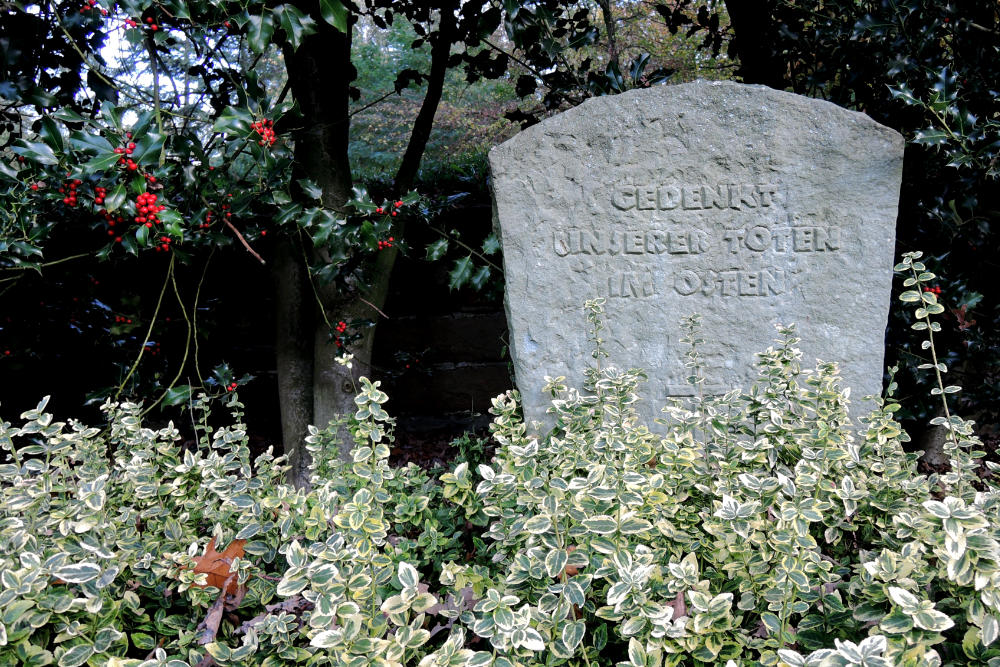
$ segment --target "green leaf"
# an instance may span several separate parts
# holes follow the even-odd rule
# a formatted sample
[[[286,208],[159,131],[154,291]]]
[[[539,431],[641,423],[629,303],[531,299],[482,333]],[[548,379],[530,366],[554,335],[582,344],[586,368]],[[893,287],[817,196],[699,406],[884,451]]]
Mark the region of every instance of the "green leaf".
[[[84,172],[91,173],[102,171],[107,171],[117,164],[121,156],[113,153],[107,153],[96,157],[83,164],[81,168]]]
[[[994,642],[1000,634],[1000,624],[995,616],[987,615],[984,619],[982,627],[982,641],[984,646],[988,646]]]
[[[549,576],[554,578],[558,576],[563,572],[568,560],[568,555],[565,549],[551,549],[544,560],[546,572]]]
[[[269,45],[273,36],[275,28],[272,15],[269,13],[261,15],[249,15],[248,41],[251,48],[255,53],[262,53]]]
[[[176,211],[171,209],[166,209],[157,214],[160,220],[163,224],[163,228],[169,235],[180,238],[183,234],[182,224],[183,220],[182,216]]]
[[[620,632],[623,637],[629,637],[637,634],[642,631],[646,625],[647,621],[644,617],[640,616],[632,617],[620,625]]]
[[[125,201],[126,197],[126,186],[119,182],[105,198],[104,203],[105,209],[110,213],[120,208]],[[159,215],[162,219],[162,214]]]
[[[774,614],[770,612],[763,612],[761,615],[761,619],[771,636],[776,636],[779,634],[781,627],[780,619]]]
[[[943,612],[933,609],[923,609],[913,615],[914,624],[918,627],[922,629],[934,632],[942,632],[954,626],[954,621]]]
[[[646,663],[646,652],[641,642],[633,637],[629,639],[628,650],[628,655],[630,663],[635,667],[645,667]]]
[[[884,632],[888,634],[903,634],[909,631],[913,626],[913,621],[908,615],[897,609],[883,619],[879,624],[879,628]]]
[[[193,393],[194,387],[190,385],[183,385],[169,388],[164,394],[161,406],[173,406],[187,403],[190,399]]]
[[[322,188],[320,188],[312,179],[299,179],[298,183],[303,193],[312,199],[317,200],[321,199],[323,194]]]
[[[7,625],[12,625],[18,621],[28,610],[35,606],[35,602],[31,600],[17,600],[6,607],[3,612],[2,622]]]
[[[398,565],[398,578],[401,585],[405,588],[416,588],[419,580],[419,576],[415,568],[410,563],[404,562],[400,562]]]
[[[135,235],[137,243],[140,247],[144,247],[147,245],[149,234],[149,229],[144,225],[140,225],[137,229]]]
[[[57,578],[68,583],[84,583],[92,580],[98,577],[101,573],[101,569],[97,564],[89,562],[82,562],[64,566],[53,571],[52,575]]]
[[[909,290],[900,294],[899,299],[904,302],[920,302],[921,300],[920,292],[913,290]]]
[[[472,274],[473,266],[471,255],[462,258],[456,261],[452,269],[449,273],[449,288],[453,290],[461,287],[468,282]]]
[[[253,116],[248,110],[241,108],[227,107],[222,113],[216,121],[213,127],[213,132],[240,135],[247,134],[250,130],[250,126],[253,121]]]
[[[583,621],[573,621],[563,625],[561,636],[563,642],[569,650],[573,651],[580,643],[583,639],[585,634],[586,626]]]
[[[652,529],[652,525],[648,520],[632,517],[625,520],[620,524],[619,529],[622,534],[636,534],[645,532]]]
[[[22,139],[17,141],[15,145],[10,148],[13,152],[35,162],[47,165],[56,165],[59,161],[52,149],[44,143],[38,142],[28,142]]]
[[[902,608],[904,612],[913,613],[920,605],[918,598],[908,591],[899,587],[888,586],[888,595],[892,602]]]
[[[222,662],[228,660],[231,656],[232,650],[227,646],[217,642],[212,642],[205,645],[205,649],[211,657],[217,661]]]
[[[154,132],[146,132],[138,141],[131,157],[138,164],[150,165],[158,163],[161,151],[165,141],[165,136]]]
[[[448,240],[443,238],[427,245],[425,259],[429,261],[434,261],[440,259],[447,252],[449,245]]]
[[[338,30],[345,33],[348,31],[348,9],[338,0],[320,0],[320,11],[322,16],[325,21]]]
[[[282,579],[278,584],[276,588],[277,595],[284,597],[290,597],[297,594],[306,588],[310,582],[304,578],[299,579]]]
[[[393,595],[384,600],[380,607],[380,611],[388,615],[401,614],[407,610],[408,606],[401,595]]]
[[[80,644],[71,648],[60,656],[58,663],[59,667],[78,667],[86,662],[93,653],[93,647],[88,644]]]
[[[527,520],[524,525],[524,530],[529,533],[534,534],[541,534],[550,530],[552,526],[550,518],[545,515],[537,515]]]
[[[482,245],[482,250],[485,255],[492,255],[496,253],[500,250],[500,242],[496,235],[491,233],[491,234],[487,236]]]
[[[289,4],[282,4],[272,10],[279,19],[280,25],[285,32],[287,38],[293,49],[297,49],[301,43],[303,38],[316,32],[315,22],[294,6]]]
[[[618,527],[617,523],[613,517],[606,515],[599,515],[583,520],[583,524],[590,532],[598,534],[610,534],[616,532]]]
[[[481,290],[486,284],[491,274],[490,267],[484,265],[477,270],[470,279],[470,285],[477,290]]]
[[[39,135],[45,143],[47,145],[57,152],[61,152],[65,151],[63,138],[58,125],[51,117],[42,117],[40,131]]]

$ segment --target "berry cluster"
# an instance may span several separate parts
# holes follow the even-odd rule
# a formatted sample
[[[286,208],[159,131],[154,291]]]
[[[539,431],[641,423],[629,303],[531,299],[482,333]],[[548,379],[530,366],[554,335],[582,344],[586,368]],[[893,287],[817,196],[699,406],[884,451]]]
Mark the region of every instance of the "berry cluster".
[[[68,181],[63,185],[65,186],[59,188],[58,193],[67,195],[62,199],[63,203],[74,208],[77,204],[77,187],[83,183],[79,178],[74,180]]]
[[[925,286],[923,290],[925,292],[933,293],[939,296],[942,292],[941,286]]]
[[[138,22],[130,18],[126,19],[125,19],[124,23],[127,28],[136,28],[140,25],[139,24]]]
[[[386,241],[378,241],[377,244],[378,250],[381,250],[393,247],[394,237],[390,236]]]
[[[170,252],[170,244],[172,240],[169,236],[164,235],[159,238],[160,243],[155,247],[155,252]]]
[[[251,125],[252,129],[256,131],[262,138],[257,143],[262,146],[273,146],[276,140],[276,135],[273,129],[273,122],[266,118]]]
[[[119,164],[126,165],[129,170],[134,171],[138,169],[138,165],[129,156],[135,151],[136,145],[134,142],[129,142],[126,146],[114,148],[115,153],[120,155]],[[131,132],[126,136],[131,137]]]
[[[109,12],[105,9],[100,8],[98,2],[95,0],[84,0],[82,7],[79,9],[79,13],[82,14],[92,10],[99,9],[103,16],[107,16]]]
[[[398,209],[402,207],[404,203],[401,201],[395,201],[392,208],[389,207],[376,207],[376,213],[381,214],[389,214],[393,217],[397,216],[397,211],[392,209]]]
[[[151,341],[145,343],[145,347],[149,352],[151,356],[157,356],[161,351],[160,347],[160,343]]]
[[[124,316],[115,315],[115,322],[118,323],[128,324],[132,324],[132,319]]]
[[[121,216],[115,216],[113,215],[105,209],[101,209],[99,213],[104,219],[108,227],[107,234],[114,237],[116,233],[114,229],[116,223],[120,223],[124,222],[124,218]],[[121,241],[121,236],[115,238],[116,243]]]
[[[235,380],[225,387],[225,389],[228,392],[235,391],[238,386],[238,384]]]
[[[138,195],[135,202],[136,213],[135,222],[139,224],[143,224],[148,228],[152,228],[154,223],[158,224],[161,222],[158,217],[157,214],[166,209],[166,206],[157,204],[157,194],[145,192]]]
[[[103,205],[106,195],[106,188],[98,186],[95,189],[95,197],[94,201],[95,205]]]
[[[347,328],[347,324],[343,321],[339,321],[335,327],[337,334],[334,340],[337,347],[343,347],[343,336],[346,332]]]

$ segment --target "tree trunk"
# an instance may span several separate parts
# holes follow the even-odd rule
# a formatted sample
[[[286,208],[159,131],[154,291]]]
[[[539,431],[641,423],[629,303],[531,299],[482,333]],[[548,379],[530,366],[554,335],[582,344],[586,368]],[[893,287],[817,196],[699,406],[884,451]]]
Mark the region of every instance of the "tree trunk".
[[[734,47],[740,63],[738,72],[744,83],[765,85],[782,91],[788,85],[786,79],[786,65],[780,55],[774,52],[773,45],[779,43],[770,37],[775,31],[774,0],[726,0],[726,6],[734,32]]]
[[[316,33],[306,37],[297,50],[285,45],[284,56],[290,85],[303,117],[303,126],[294,135],[297,178],[309,178],[322,188],[324,206],[341,211],[351,194],[352,180],[348,156],[349,136],[349,87],[356,74],[351,61],[351,33],[343,33],[319,19]],[[281,320],[289,315],[281,290],[278,294],[278,331],[293,331],[299,338],[295,348],[309,362],[300,361],[292,367],[293,359],[279,354],[279,382],[284,448],[291,462],[290,481],[301,488],[307,485],[309,458],[303,446],[309,423],[324,428],[329,419],[317,418],[316,409],[317,401],[327,400],[332,391],[352,382],[349,370],[335,363],[328,354],[317,355],[320,340],[329,341],[330,331],[322,317],[316,317],[317,309],[314,287],[324,303],[336,297],[335,291],[329,287],[321,289],[310,285],[304,250],[292,241],[291,245],[299,254],[279,268],[292,269],[292,262],[303,271],[308,306],[303,305],[302,311],[309,311],[308,326],[304,315],[300,315],[301,328]],[[282,377],[295,379],[297,387],[281,382]]]
[[[287,239],[280,242],[276,250],[274,267],[276,302],[276,359],[284,451],[288,455],[290,467],[289,476],[292,483],[303,487],[308,481],[308,462],[303,444],[308,427],[313,421],[313,394],[312,390],[313,354],[309,332],[313,331],[313,299],[307,270],[300,249],[293,240]]]
[[[298,487],[307,485],[309,457],[304,452],[303,442],[309,422],[323,429],[336,416],[354,414],[357,376],[370,374],[375,325],[351,332],[362,336],[350,343],[348,351],[354,356],[350,370],[336,360],[345,350],[333,343],[329,324],[365,320],[377,322],[388,292],[389,280],[397,252],[394,247],[379,253],[363,285],[349,279],[347,290],[339,290],[333,285],[305,285],[316,293],[308,295],[318,312],[311,329],[302,328],[299,333],[309,344],[309,367],[298,356],[279,354],[279,376],[285,451],[294,463],[290,478]],[[302,177],[310,178],[323,189],[323,205],[341,211],[351,195],[352,181],[348,157],[349,135],[349,87],[356,73],[350,61],[351,35],[340,33],[322,21],[317,21],[318,33],[307,37],[296,51],[287,46],[284,51],[290,86],[304,118],[303,128],[295,134],[295,159]],[[439,28],[432,36],[432,59],[426,95],[412,127],[411,136],[394,181],[394,190],[401,195],[411,188],[428,141],[442,94],[451,48],[457,33],[458,0],[447,0],[441,8]],[[340,453],[344,458],[353,446],[346,428],[340,430]],[[308,391],[281,381],[293,378],[311,385]],[[289,304],[279,303],[279,320],[289,317]],[[279,322],[279,331],[290,331],[290,324]],[[288,285],[279,294],[279,302],[291,289]],[[397,236],[402,236],[402,223],[398,225]],[[323,261],[322,251],[314,258]],[[303,422],[301,415],[308,413],[309,418]],[[281,266],[290,267],[290,259]],[[292,349],[286,340],[285,349]]]

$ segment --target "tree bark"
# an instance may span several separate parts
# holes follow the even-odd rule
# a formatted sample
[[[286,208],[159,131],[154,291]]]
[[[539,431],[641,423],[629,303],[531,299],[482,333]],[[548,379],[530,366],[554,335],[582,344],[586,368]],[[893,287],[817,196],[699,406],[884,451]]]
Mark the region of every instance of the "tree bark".
[[[441,5],[438,30],[432,35],[431,62],[426,94],[414,123],[409,141],[401,163],[393,183],[397,194],[403,194],[412,187],[434,123],[434,118],[442,96],[445,77],[449,64],[450,51],[457,32],[457,19],[456,15],[459,5],[458,0],[449,0]]]
[[[308,273],[300,250],[294,240],[286,239],[280,242],[276,250],[274,269],[276,301],[276,359],[283,444],[290,466],[289,476],[292,483],[302,487],[308,480],[308,459],[305,455],[303,441],[313,417],[312,377],[313,373],[313,353],[309,333],[313,331],[313,301]]]
[[[346,351],[333,343],[328,322],[369,320],[377,322],[388,293],[389,281],[398,250],[393,248],[380,252],[369,275],[362,281],[349,277],[347,290],[339,290],[333,285],[306,285],[319,301],[312,328],[299,331],[309,342],[309,367],[286,356],[278,360],[287,367],[278,376],[302,381],[308,376],[309,392],[282,384],[282,413],[285,450],[293,461],[292,480],[298,487],[307,485],[309,457],[304,453],[303,441],[309,422],[323,429],[336,416],[353,414],[358,375],[370,375],[375,325],[351,332],[362,335],[349,345],[353,357],[351,370],[336,361]],[[319,32],[306,38],[296,51],[287,46],[284,52],[290,85],[302,113],[305,126],[295,134],[295,159],[303,177],[311,178],[323,189],[323,205],[341,211],[351,196],[352,180],[348,156],[349,138],[349,86],[356,73],[350,59],[351,36],[340,33],[321,21],[317,21]],[[456,41],[458,0],[448,0],[441,8],[438,30],[432,35],[431,63],[426,94],[412,128],[410,139],[393,183],[398,196],[411,189],[433,127],[449,64],[451,45]],[[340,429],[340,455],[346,457],[353,444],[346,429]],[[279,318],[288,317],[287,304],[279,304]],[[309,419],[303,422],[300,416],[308,412]],[[396,235],[402,237],[401,221]],[[315,259],[325,259],[320,251]]]
[[[323,190],[323,206],[342,211],[352,192],[352,176],[348,157],[349,137],[349,87],[356,74],[351,61],[351,32],[343,33],[319,19],[316,33],[306,37],[297,50],[285,45],[284,55],[290,86],[303,117],[303,127],[294,133],[297,176],[311,179]],[[293,260],[303,272],[308,306],[301,310],[310,312],[307,327],[305,315],[298,318],[304,324],[295,331],[299,338],[296,350],[310,361],[292,366],[292,359],[279,355],[279,377],[295,378],[299,386],[280,384],[283,440],[285,450],[291,462],[290,481],[301,488],[307,485],[310,458],[303,447],[309,423],[324,428],[329,419],[317,414],[316,406],[330,399],[331,392],[338,393],[344,385],[352,382],[349,369],[334,362],[324,346],[322,354],[316,354],[320,344],[331,347],[330,332],[323,317],[318,317],[317,294],[324,305],[340,296],[332,286],[320,288],[311,284],[303,248],[295,248],[299,254]],[[282,322],[288,307],[280,290],[278,298],[279,331],[292,329],[293,325]],[[281,268],[292,269],[290,259]]]

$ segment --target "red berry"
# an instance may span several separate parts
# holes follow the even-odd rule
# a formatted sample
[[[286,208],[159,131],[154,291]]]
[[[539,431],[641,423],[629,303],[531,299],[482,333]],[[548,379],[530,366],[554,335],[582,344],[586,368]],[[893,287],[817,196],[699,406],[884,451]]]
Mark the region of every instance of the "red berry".
[[[38,184],[34,183],[29,187],[33,190],[37,191],[39,188]]]

